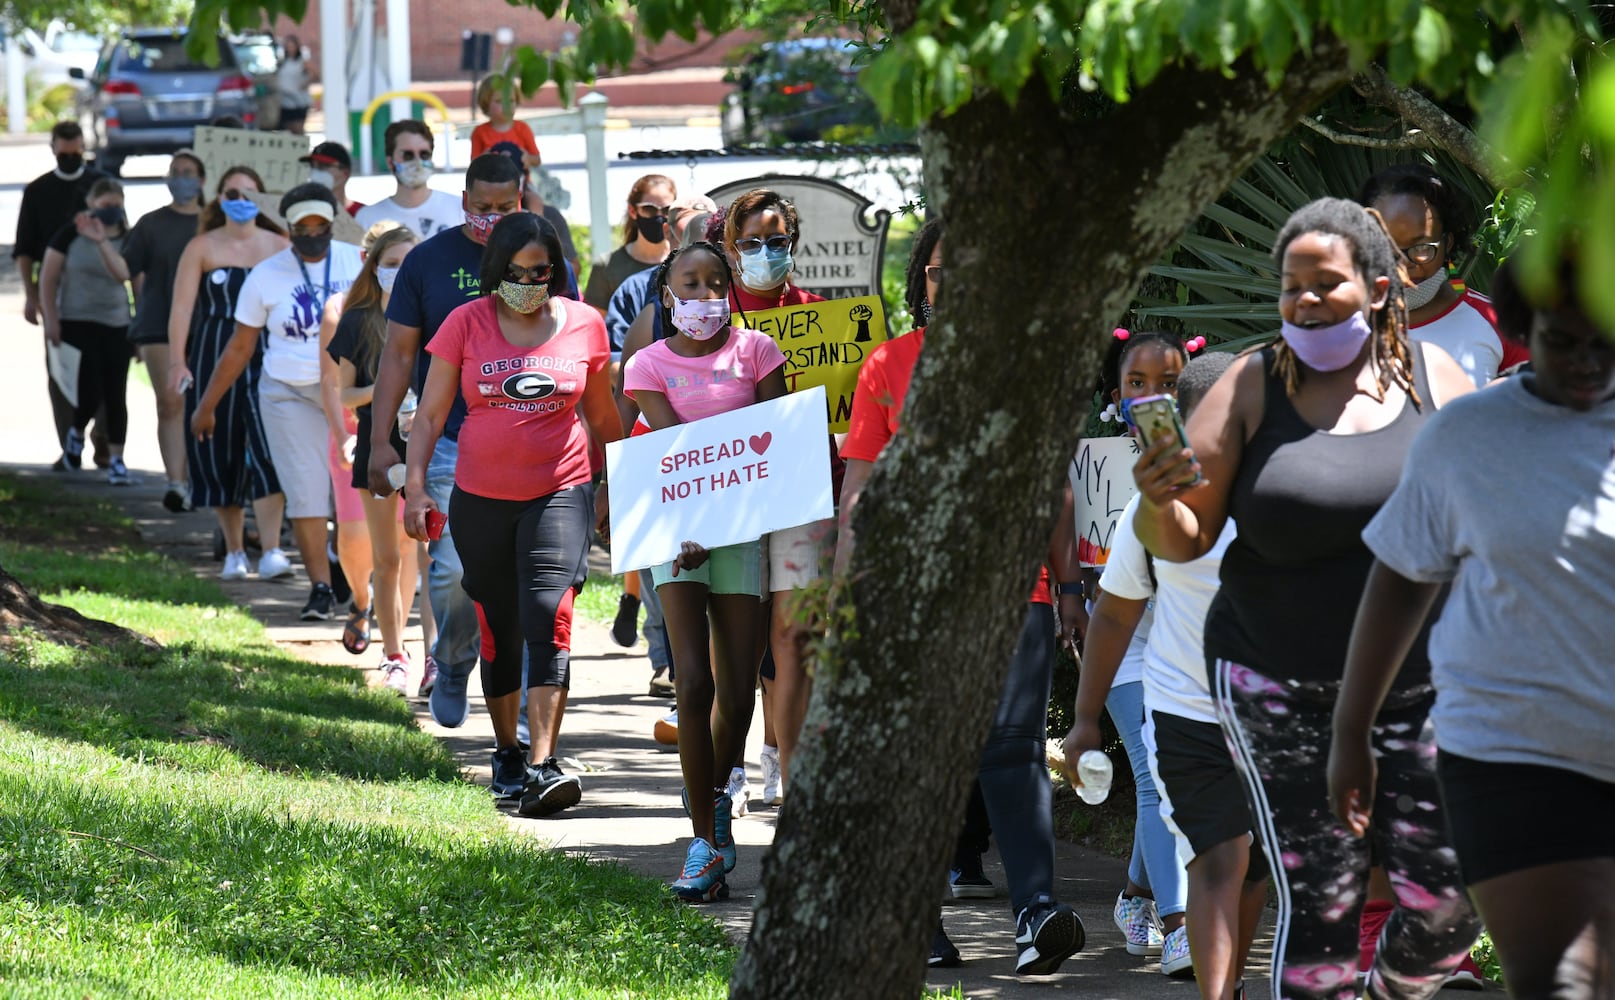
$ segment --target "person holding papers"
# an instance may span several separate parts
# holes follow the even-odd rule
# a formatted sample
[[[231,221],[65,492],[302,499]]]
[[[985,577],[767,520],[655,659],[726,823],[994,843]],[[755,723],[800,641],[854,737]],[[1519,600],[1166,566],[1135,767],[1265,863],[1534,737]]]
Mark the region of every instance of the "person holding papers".
[[[676,559],[651,569],[677,669],[678,740],[686,802],[694,833],[680,877],[671,884],[676,896],[690,902],[707,902],[728,896],[725,876],[736,864],[728,781],[751,721],[759,663],[762,581],[760,540],[710,549],[686,539]],[[730,325],[731,268],[722,249],[704,240],[672,253],[660,268],[652,287],[679,336],[657,341],[635,354],[624,371],[624,392],[633,398],[653,432],[785,396],[784,356],[768,335]]]

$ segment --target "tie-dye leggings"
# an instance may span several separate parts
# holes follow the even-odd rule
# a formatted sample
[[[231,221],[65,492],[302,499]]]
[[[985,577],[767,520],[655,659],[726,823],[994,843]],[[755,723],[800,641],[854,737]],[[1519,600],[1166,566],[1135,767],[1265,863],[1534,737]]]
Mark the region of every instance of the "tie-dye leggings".
[[[1370,841],[1354,837],[1329,811],[1326,770],[1331,738],[1331,717],[1340,684],[1277,680],[1227,660],[1210,662],[1217,711],[1246,790],[1254,827],[1272,864],[1279,905],[1272,969],[1275,1000],[1355,1000],[1359,914],[1366,894]],[[1435,769],[1435,746],[1428,714],[1434,691],[1429,686],[1392,692],[1372,732],[1379,775],[1369,836],[1394,888],[1398,904],[1385,924],[1365,995],[1380,1000],[1423,1000],[1433,995],[1465,955],[1481,929],[1463,886],[1442,813]]]

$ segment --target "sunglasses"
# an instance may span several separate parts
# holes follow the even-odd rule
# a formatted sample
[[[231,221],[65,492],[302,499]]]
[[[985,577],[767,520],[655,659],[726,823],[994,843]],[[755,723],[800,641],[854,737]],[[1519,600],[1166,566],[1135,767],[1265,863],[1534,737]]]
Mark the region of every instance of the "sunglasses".
[[[652,219],[657,217],[666,215],[670,206],[651,203],[642,203],[635,206],[638,216],[645,219]]]
[[[1427,242],[1416,243],[1406,247],[1399,248],[1400,253],[1409,261],[1415,264],[1426,264],[1436,259],[1443,247],[1444,239]]]
[[[791,238],[787,235],[775,235],[766,239],[756,238],[750,238],[737,240],[735,245],[737,250],[744,255],[756,254],[765,248],[772,253],[780,253],[789,251],[791,247]]]
[[[250,195],[258,192],[251,192],[241,189],[232,187],[224,190],[221,194],[222,200],[239,201],[250,200]]]
[[[943,266],[939,265],[927,265],[924,269],[924,274],[927,280],[934,282],[939,283],[943,280],[944,270]]]
[[[546,263],[528,267],[523,267],[513,264],[507,265],[506,280],[521,284],[540,284],[548,282],[552,275],[553,269],[552,265]]]

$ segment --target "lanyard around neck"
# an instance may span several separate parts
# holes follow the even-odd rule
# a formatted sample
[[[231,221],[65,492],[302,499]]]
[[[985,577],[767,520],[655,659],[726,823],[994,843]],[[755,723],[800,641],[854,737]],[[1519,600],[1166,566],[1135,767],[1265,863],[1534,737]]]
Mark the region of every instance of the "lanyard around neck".
[[[311,292],[315,297],[315,313],[317,321],[323,314],[324,307],[331,293],[331,266],[332,250],[328,246],[324,264],[323,284],[320,289],[316,292],[304,260],[294,252],[303,278],[310,288]]]

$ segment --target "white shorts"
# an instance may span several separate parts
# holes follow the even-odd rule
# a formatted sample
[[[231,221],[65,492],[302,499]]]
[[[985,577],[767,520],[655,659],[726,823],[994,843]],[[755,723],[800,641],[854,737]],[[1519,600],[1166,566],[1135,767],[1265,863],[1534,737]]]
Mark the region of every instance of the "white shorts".
[[[285,514],[288,518],[329,518],[331,514],[331,475],[328,458],[330,432],[323,409],[320,384],[292,385],[278,381],[265,373],[260,376],[258,387],[261,419],[275,470],[286,499]]]
[[[831,518],[773,532],[768,537],[768,574],[766,582],[770,593],[790,591],[806,587],[826,572],[834,555],[836,540],[836,518]]]

